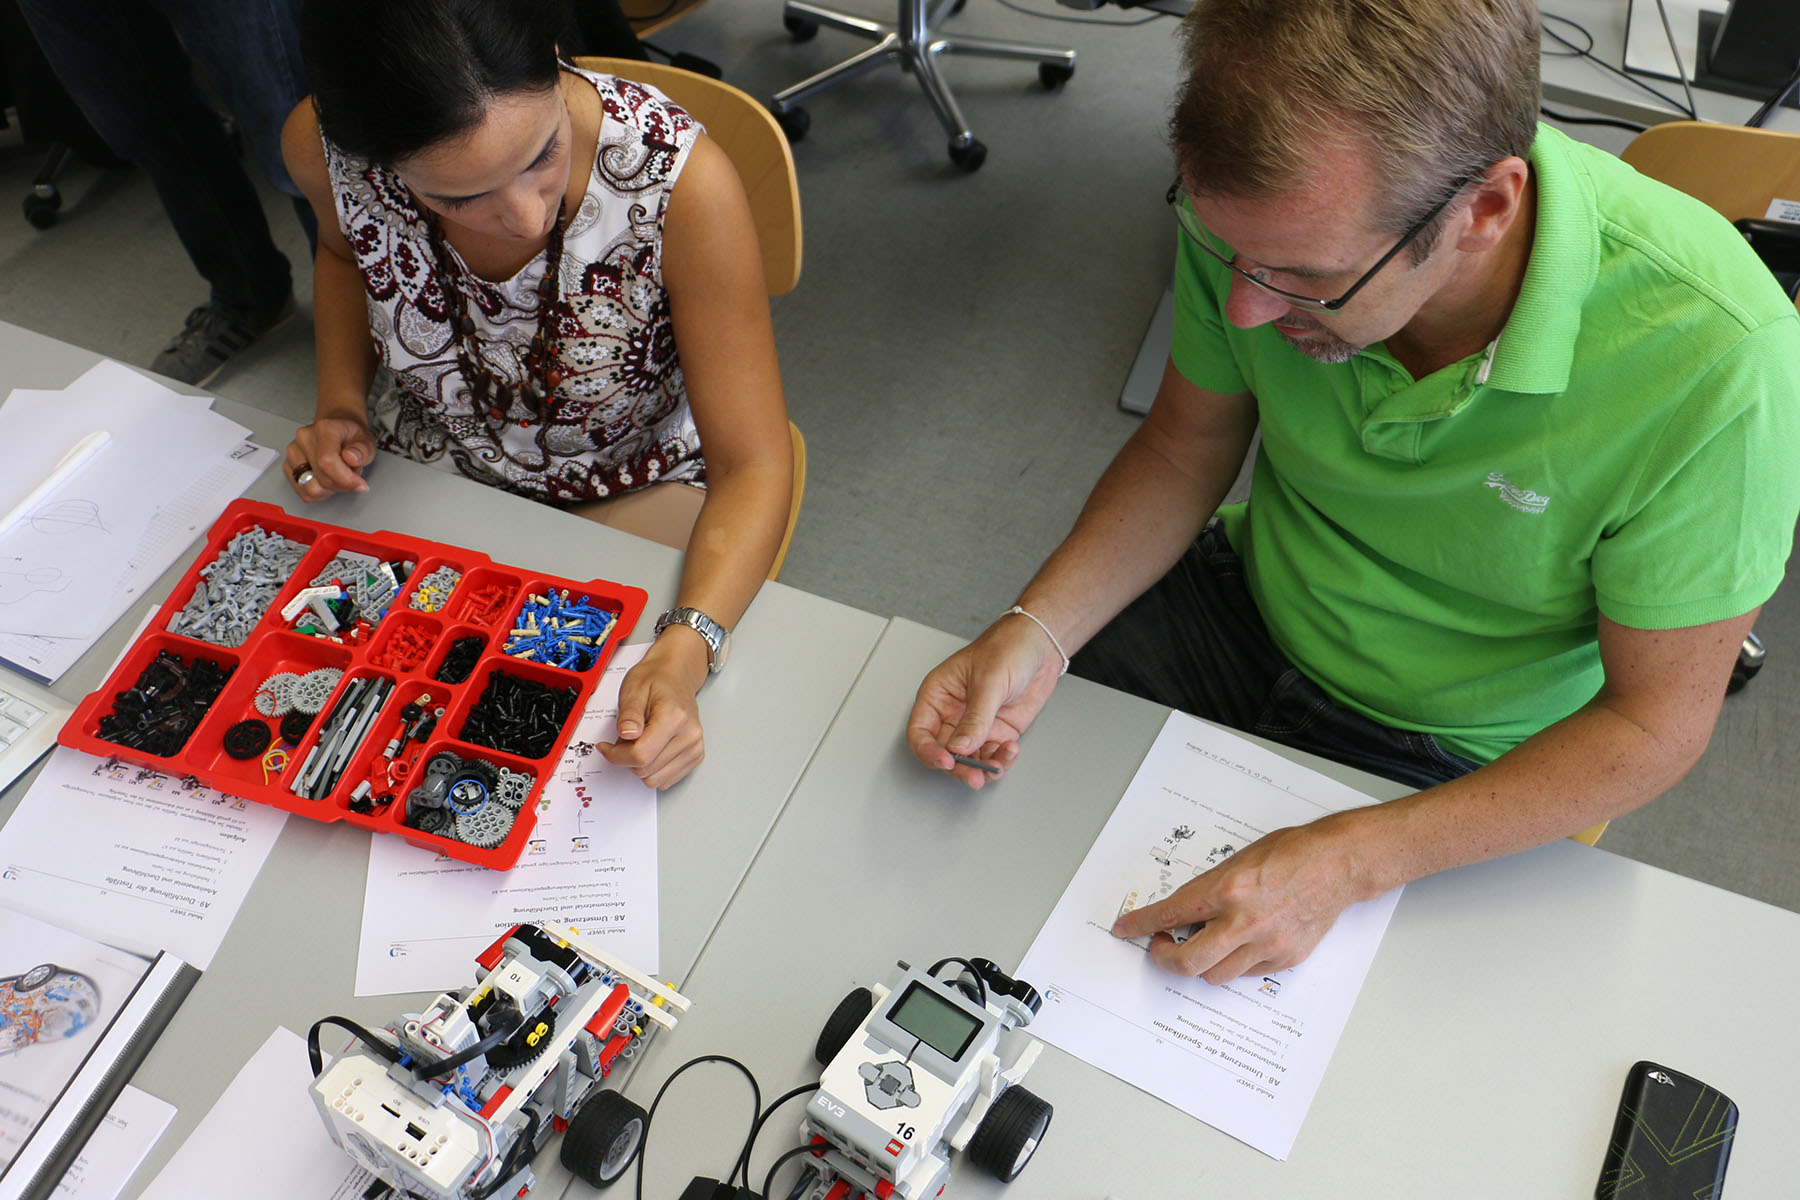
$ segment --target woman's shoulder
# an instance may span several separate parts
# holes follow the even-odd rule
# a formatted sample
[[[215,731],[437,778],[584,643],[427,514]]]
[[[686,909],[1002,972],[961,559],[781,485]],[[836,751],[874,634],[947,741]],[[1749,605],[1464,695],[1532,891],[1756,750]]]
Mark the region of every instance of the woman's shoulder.
[[[698,122],[682,107],[653,85],[621,76],[591,71],[576,67],[576,72],[589,80],[595,87],[601,102],[604,123],[599,139],[604,143],[629,136],[641,137],[647,144],[687,148],[702,129]]]

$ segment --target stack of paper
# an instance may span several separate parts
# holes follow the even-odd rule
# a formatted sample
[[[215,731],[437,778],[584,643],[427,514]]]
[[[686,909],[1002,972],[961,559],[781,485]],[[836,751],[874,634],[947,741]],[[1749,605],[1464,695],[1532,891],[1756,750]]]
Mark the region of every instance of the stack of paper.
[[[53,681],[87,649],[217,516],[228,502],[243,492],[273,460],[276,452],[247,442],[248,429],[210,410],[208,398],[178,394],[114,362],[100,363],[62,391],[14,390],[0,409],[0,514],[26,506],[0,533],[0,659],[45,681]],[[48,490],[38,491],[65,456],[99,432],[108,435],[97,451]]]

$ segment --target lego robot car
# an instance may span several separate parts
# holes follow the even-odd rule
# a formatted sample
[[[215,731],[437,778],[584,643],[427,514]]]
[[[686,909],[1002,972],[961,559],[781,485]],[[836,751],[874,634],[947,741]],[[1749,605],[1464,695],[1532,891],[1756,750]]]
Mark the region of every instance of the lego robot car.
[[[569,929],[547,925],[517,925],[480,955],[476,987],[443,993],[426,1008],[373,1034],[335,1016],[319,1022],[310,1035],[315,1077],[311,1094],[334,1141],[354,1160],[407,1200],[479,1200],[524,1198],[536,1184],[531,1159],[554,1133],[563,1133],[561,1160],[573,1173],[598,1188],[622,1176],[636,1154],[646,1124],[643,1109],[601,1084],[617,1061],[634,1056],[656,1026],[673,1027],[690,1002],[672,989],[610,958]],[[350,1029],[361,1041],[322,1070],[317,1048],[318,1029],[329,1022]]]
[[[854,989],[838,1006],[822,1031],[814,1055],[824,1068],[819,1091],[808,1105],[801,1132],[815,1150],[801,1159],[807,1170],[791,1200],[848,1200],[858,1194],[890,1200],[933,1200],[950,1178],[952,1152],[963,1152],[970,1163],[1009,1183],[1025,1169],[1050,1123],[1053,1107],[1018,1084],[1041,1053],[1041,1043],[1022,1031],[1041,1006],[1041,997],[1028,983],[1010,978],[989,960],[947,959],[925,972],[901,962],[887,986]],[[951,963],[963,968],[949,983],[936,976]]]

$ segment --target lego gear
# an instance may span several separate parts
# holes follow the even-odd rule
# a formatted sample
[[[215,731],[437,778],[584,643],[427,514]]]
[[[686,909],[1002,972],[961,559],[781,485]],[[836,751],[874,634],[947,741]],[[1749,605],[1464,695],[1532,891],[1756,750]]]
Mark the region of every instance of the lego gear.
[[[469,812],[454,811],[451,836],[482,849],[491,849],[503,843],[509,834],[516,818],[517,812],[497,803],[485,803]]]

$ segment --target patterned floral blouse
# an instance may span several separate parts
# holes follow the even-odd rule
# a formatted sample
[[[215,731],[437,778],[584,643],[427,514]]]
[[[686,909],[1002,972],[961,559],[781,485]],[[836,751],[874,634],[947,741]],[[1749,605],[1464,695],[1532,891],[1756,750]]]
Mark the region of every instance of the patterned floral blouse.
[[[662,273],[662,228],[668,199],[700,128],[688,114],[653,88],[622,79],[577,70],[598,89],[603,111],[594,168],[585,196],[565,228],[556,347],[562,377],[541,420],[519,401],[499,420],[478,406],[458,366],[455,340],[423,212],[394,172],[345,154],[327,140],[325,150],[339,220],[365,282],[373,342],[393,381],[370,406],[377,442],[385,450],[532,498],[563,505],[615,495],[664,479],[704,480],[704,466],[679,364]],[[523,358],[538,327],[538,286],[547,269],[547,255],[539,255],[510,280],[491,284],[468,270],[452,247],[465,310],[475,323],[472,350],[500,381],[524,381]]]

